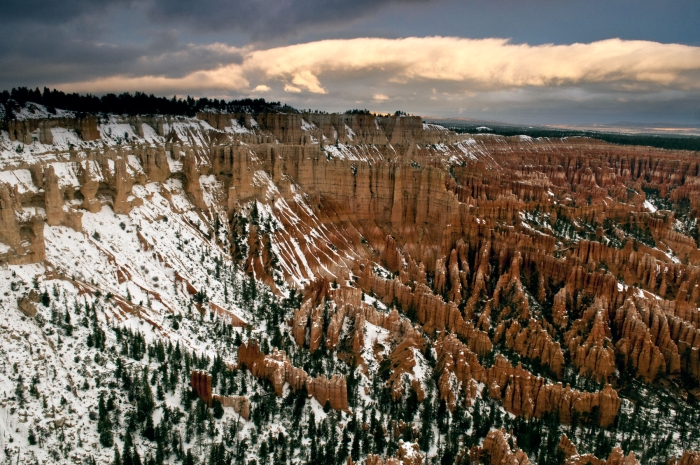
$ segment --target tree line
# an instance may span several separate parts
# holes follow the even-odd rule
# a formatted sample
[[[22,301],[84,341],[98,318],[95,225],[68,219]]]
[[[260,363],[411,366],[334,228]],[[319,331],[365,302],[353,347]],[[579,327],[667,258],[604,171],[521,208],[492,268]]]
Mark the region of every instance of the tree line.
[[[45,87],[41,90],[37,88],[18,87],[0,92],[0,101],[6,108],[5,119],[14,118],[14,112],[30,102],[46,106],[50,113],[55,113],[56,108],[80,113],[142,115],[146,114],[194,116],[197,112],[207,109],[221,111],[255,113],[265,112],[298,113],[296,109],[288,105],[273,101],[269,102],[262,98],[255,99],[247,98],[227,101],[223,99],[195,98],[189,96],[182,98],[175,96],[171,98],[160,97],[142,92],[107,93],[101,96],[89,94],[69,93]]]

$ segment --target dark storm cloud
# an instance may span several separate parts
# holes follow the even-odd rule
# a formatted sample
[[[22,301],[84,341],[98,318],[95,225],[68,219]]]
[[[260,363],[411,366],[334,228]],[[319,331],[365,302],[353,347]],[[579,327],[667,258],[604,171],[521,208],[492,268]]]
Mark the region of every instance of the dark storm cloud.
[[[145,40],[117,42],[106,40],[104,31],[112,27],[108,18],[86,14],[68,19],[64,23],[44,21],[43,17],[7,23],[0,37],[0,89],[16,86],[41,86],[50,82],[66,82],[78,80],[88,80],[116,74],[131,76],[142,75],[161,75],[167,77],[179,77],[197,70],[214,68],[221,65],[240,62],[241,55],[229,48],[184,43],[176,31],[166,28],[149,30]]]
[[[5,24],[10,21],[19,22],[54,23],[52,24],[69,22],[79,17],[94,14],[104,14],[115,8],[133,6],[136,2],[132,0],[63,0],[59,1],[45,0],[5,0],[0,11],[0,16]]]
[[[276,37],[312,27],[325,29],[339,23],[347,23],[358,18],[370,15],[391,4],[430,3],[430,0],[283,0],[201,0],[196,2],[188,0],[152,0],[149,9],[149,16],[162,24],[177,23],[203,31],[239,30],[250,34],[257,39]]]
[[[264,37],[276,37],[311,26],[322,28],[331,26],[338,22],[347,23],[355,19],[373,14],[391,4],[431,3],[436,0],[237,0],[148,0],[144,1],[130,0],[67,0],[63,1],[47,0],[7,0],[0,11],[0,18],[4,24],[38,24],[87,26],[81,19],[89,18],[91,22],[108,20],[110,14],[120,10],[132,10],[137,13],[146,12],[149,18],[164,27],[169,28],[175,25],[200,32],[236,30]]]
[[[19,85],[40,86],[47,82],[84,81],[117,74],[128,76],[151,75],[178,77],[194,71],[240,62],[241,56],[229,48],[191,45],[181,37],[220,31],[227,33],[238,32],[254,40],[274,39],[297,32],[330,28],[335,24],[370,15],[398,0],[323,1],[317,0],[292,1],[288,0],[231,1],[217,0],[151,0],[139,2],[134,0],[68,0],[59,2],[54,0],[8,0],[0,10],[0,21],[3,25],[3,32],[0,36],[0,89]],[[408,0],[415,4],[423,0]]]

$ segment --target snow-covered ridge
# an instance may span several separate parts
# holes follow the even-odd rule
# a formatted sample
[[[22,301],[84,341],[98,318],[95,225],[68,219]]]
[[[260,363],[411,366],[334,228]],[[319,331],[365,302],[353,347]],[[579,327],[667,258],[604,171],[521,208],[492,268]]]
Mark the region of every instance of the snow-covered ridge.
[[[75,118],[76,113],[71,111],[61,109],[49,108],[41,104],[29,102],[18,109],[13,110],[13,116],[15,120],[22,121],[37,119],[68,118]],[[3,112],[7,111],[3,105]]]

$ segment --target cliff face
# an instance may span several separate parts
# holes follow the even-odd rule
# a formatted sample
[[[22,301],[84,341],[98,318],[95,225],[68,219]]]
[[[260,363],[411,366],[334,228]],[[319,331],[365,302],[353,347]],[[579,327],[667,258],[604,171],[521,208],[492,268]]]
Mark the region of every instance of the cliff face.
[[[27,144],[31,144],[36,141],[42,144],[53,144],[54,140],[52,129],[57,128],[72,130],[76,132],[83,141],[91,141],[100,139],[100,134],[97,125],[97,117],[90,115],[72,118],[62,117],[46,119],[10,120],[8,123],[8,131],[11,141],[19,141]]]

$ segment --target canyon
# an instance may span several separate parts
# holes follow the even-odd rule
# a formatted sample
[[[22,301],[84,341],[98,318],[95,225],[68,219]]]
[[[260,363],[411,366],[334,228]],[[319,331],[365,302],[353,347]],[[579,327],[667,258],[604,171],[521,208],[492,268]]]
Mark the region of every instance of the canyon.
[[[641,385],[670,403],[654,448],[669,437],[663,460],[697,464],[697,437],[677,426],[700,416],[700,255],[697,220],[700,215],[700,166],[697,153],[611,144],[588,138],[541,139],[459,134],[415,116],[311,113],[232,113],[204,111],[193,117],[171,116],[68,115],[5,121],[0,140],[0,262],[8,282],[2,309],[23,325],[50,311],[41,298],[57,286],[87,305],[100,301],[99,325],[112,337],[113,327],[145,332],[149,342],[163,341],[223,363],[191,369],[181,381],[209,407],[217,402],[250,433],[255,416],[269,402],[312,404],[303,419],[322,417],[346,436],[352,423],[377,445],[386,436],[396,447],[363,452],[360,463],[417,465],[447,458],[455,463],[529,464],[538,461],[531,444],[518,448],[518,425],[556,425],[569,433],[547,438],[562,463],[634,464],[642,454],[662,462],[637,440],[645,431],[635,418],[653,409],[633,394]],[[439,428],[419,446],[421,415],[439,409],[452,426],[469,417],[473,428],[449,434]],[[215,326],[236,344],[184,332],[183,317]],[[469,443],[477,428],[476,409],[503,418]],[[244,379],[248,395],[211,385],[214,379]],[[611,446],[595,456],[593,447],[581,427]],[[112,450],[97,454],[108,464]],[[414,417],[400,417],[413,406]]]

